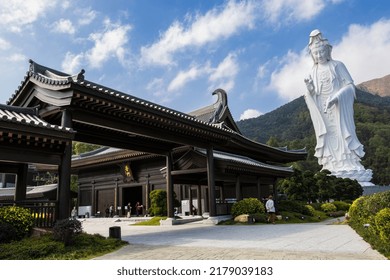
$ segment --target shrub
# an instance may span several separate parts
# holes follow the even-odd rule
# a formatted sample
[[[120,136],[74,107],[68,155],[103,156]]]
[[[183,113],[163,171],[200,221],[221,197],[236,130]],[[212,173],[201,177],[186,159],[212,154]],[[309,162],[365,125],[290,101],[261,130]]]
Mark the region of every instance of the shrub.
[[[375,225],[381,239],[388,242],[390,241],[390,208],[385,208],[381,210],[375,215]]]
[[[28,209],[16,206],[9,206],[5,207],[0,207],[0,223],[5,223],[11,225],[15,230],[15,240],[19,240],[27,236],[31,233],[34,224],[34,220],[29,210]]]
[[[314,209],[318,211],[322,211],[321,207],[322,203],[319,202],[315,202],[310,204]]]
[[[351,205],[352,204],[342,201],[335,201],[331,203],[334,204],[336,207],[338,212],[339,211],[348,211]]]
[[[305,208],[305,204],[299,201],[291,200],[287,200],[283,201],[280,201],[277,205],[278,211],[294,212],[306,215],[312,215],[311,211],[312,210],[306,207]]]
[[[63,242],[65,246],[71,245],[73,243],[75,235],[80,234],[82,231],[82,225],[80,221],[73,219],[63,219],[65,220],[60,220],[56,222],[53,228],[53,237],[55,240]]]
[[[325,213],[335,212],[337,211],[337,207],[334,204],[330,203],[323,203],[321,206],[322,211],[327,212]]]
[[[376,214],[381,210],[389,207],[390,203],[390,191],[386,191],[388,192],[383,192],[374,194],[367,196],[363,196],[355,200],[352,204],[349,210],[350,222],[353,226],[361,226],[368,223],[371,224],[375,223],[374,218]]]
[[[382,253],[387,257],[390,258],[390,239],[386,238],[386,234],[389,236],[387,220],[387,215],[388,211],[383,209],[389,208],[390,202],[390,190],[385,192],[377,193],[370,195],[360,197],[353,202],[349,210],[349,225],[361,235],[364,239],[370,243],[372,247]],[[368,224],[368,227],[364,226]]]
[[[308,213],[309,213],[309,216],[313,216],[315,215],[315,211],[316,211],[313,206],[309,205],[305,205],[304,207],[306,208]]]
[[[44,259],[48,255],[53,254],[57,254],[63,252],[64,246],[62,243],[53,240],[49,234],[38,237],[23,238],[23,240],[2,245],[2,250],[0,250],[0,260],[31,260]]]
[[[150,215],[153,216],[167,216],[167,192],[162,189],[158,189],[151,192],[150,193],[150,198],[151,204],[149,209],[148,210]],[[176,195],[177,194],[173,193],[174,201],[174,207],[178,207],[180,206],[180,202],[176,199]]]
[[[16,230],[11,224],[0,222],[0,244],[3,243],[7,243],[12,241],[16,239],[17,232]]]
[[[167,193],[166,191],[161,189],[156,189],[158,190],[154,190],[150,193],[150,197],[151,205],[149,209],[149,214],[152,216],[166,216],[167,214]]]
[[[235,217],[244,214],[246,214],[265,213],[265,209],[264,205],[259,199],[255,198],[246,198],[244,199],[239,201],[233,204],[231,211],[231,214]]]
[[[268,216],[264,213],[254,213],[256,214],[251,214],[250,217],[254,219],[255,222],[260,223],[266,223],[268,220]]]

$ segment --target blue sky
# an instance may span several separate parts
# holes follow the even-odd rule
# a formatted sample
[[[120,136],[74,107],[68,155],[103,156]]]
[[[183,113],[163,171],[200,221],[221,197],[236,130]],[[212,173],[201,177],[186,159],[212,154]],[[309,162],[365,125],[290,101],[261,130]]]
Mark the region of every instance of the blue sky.
[[[333,46],[333,59],[344,61],[356,84],[390,74],[390,1],[354,0],[260,0],[255,1],[189,0],[115,0],[111,1],[75,0],[12,0],[0,2],[0,103],[5,103],[18,87],[28,68],[28,59],[72,75],[85,68],[86,79],[183,112],[189,112],[216,101],[211,94],[217,87],[227,90],[229,106],[235,120],[257,116],[271,111],[303,94],[305,89],[303,80],[310,72],[312,62],[307,53],[308,36],[312,30],[318,28]]]

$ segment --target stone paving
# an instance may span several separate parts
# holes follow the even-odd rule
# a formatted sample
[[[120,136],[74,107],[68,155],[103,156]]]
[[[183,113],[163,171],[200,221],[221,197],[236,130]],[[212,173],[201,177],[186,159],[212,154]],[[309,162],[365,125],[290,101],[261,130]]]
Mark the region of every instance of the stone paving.
[[[83,220],[83,230],[89,233],[98,233],[104,236],[109,236],[109,227],[120,226],[122,240],[128,241],[129,245],[109,254],[96,258],[106,260],[127,260],[131,259],[160,260],[258,260],[264,259],[273,260],[386,260],[386,258],[375,250],[367,243],[351,228],[347,225],[338,225],[326,223],[259,225],[241,225],[229,226],[215,225],[199,222],[170,226],[134,226],[134,220],[128,219],[100,219],[93,218]]]

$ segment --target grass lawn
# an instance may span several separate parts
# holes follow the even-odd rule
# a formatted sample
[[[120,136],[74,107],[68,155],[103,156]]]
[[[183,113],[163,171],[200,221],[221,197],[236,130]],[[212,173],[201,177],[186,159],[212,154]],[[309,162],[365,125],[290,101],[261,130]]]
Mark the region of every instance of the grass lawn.
[[[49,233],[42,236],[25,238],[22,240],[4,244],[0,244],[0,260],[82,260],[91,259],[95,257],[103,255],[116,250],[127,244],[127,242],[111,238],[106,238],[100,235],[92,235],[84,233],[79,234],[76,236],[72,245],[66,246],[60,241],[55,241],[50,233]]]
[[[146,226],[144,225],[149,226],[149,225],[152,226],[159,226],[160,224],[160,220],[164,220],[168,218],[166,216],[160,217],[162,216],[157,216],[150,219],[150,220],[138,222],[133,225],[135,226],[139,225],[140,226]]]

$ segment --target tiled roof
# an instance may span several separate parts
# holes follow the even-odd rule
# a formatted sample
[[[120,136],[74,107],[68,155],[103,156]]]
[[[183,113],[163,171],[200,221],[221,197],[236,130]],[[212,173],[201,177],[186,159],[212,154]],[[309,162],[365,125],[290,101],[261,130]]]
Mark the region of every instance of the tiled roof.
[[[56,189],[57,189],[57,184],[49,184],[51,185],[32,186],[28,186],[26,192],[26,198],[37,198],[44,197],[44,193],[52,191]],[[15,187],[10,187],[12,188],[0,188],[0,200],[12,200],[14,197],[15,191]]]
[[[136,121],[141,122],[145,121],[162,128],[168,128],[182,135],[194,136],[202,141],[211,141],[222,150],[228,151],[233,148],[235,153],[243,150],[248,155],[253,151],[259,150],[258,158],[274,156],[278,159],[273,161],[288,162],[301,159],[306,155],[306,152],[300,152],[284,151],[250,140],[240,133],[233,120],[227,105],[226,93],[221,90],[217,90],[213,93],[218,95],[219,100],[214,104],[188,114],[177,111],[101,85],[85,80],[83,69],[78,75],[69,75],[49,68],[30,61],[30,69],[27,75],[17,91],[10,99],[8,104],[23,104],[23,90],[29,85],[29,81],[38,85],[38,86],[56,91],[65,90],[72,86],[76,89],[75,96],[71,95],[66,97],[68,103],[73,101],[84,108],[99,108],[113,115],[119,112],[131,117],[136,116]],[[61,98],[54,94],[48,98],[57,99],[53,102],[61,102]]]
[[[18,123],[27,125],[31,126],[47,128],[48,129],[66,132],[72,133],[74,131],[70,128],[64,127],[50,124],[38,117],[36,108],[26,108],[4,105],[0,104],[0,120],[11,123]]]
[[[232,131],[223,127],[219,124],[215,124],[204,120],[202,117],[198,118],[194,115],[188,114],[175,110],[160,105],[110,88],[84,79],[84,75],[85,71],[82,69],[80,73],[75,75],[70,75],[38,64],[30,59],[30,68],[25,77],[18,88],[8,101],[7,104],[11,104],[13,100],[18,94],[26,83],[31,78],[40,83],[56,87],[68,87],[72,84],[76,84],[85,88],[90,89],[106,96],[120,99],[120,100],[141,106],[147,109],[156,111],[186,120],[204,125],[227,132]]]
[[[282,171],[292,172],[292,168],[290,167],[277,166],[263,163],[244,156],[233,154],[223,152],[214,150],[213,154],[215,159],[217,159],[225,161],[229,161],[251,166]],[[204,155],[206,155],[206,150],[197,148],[195,150],[199,152]]]

